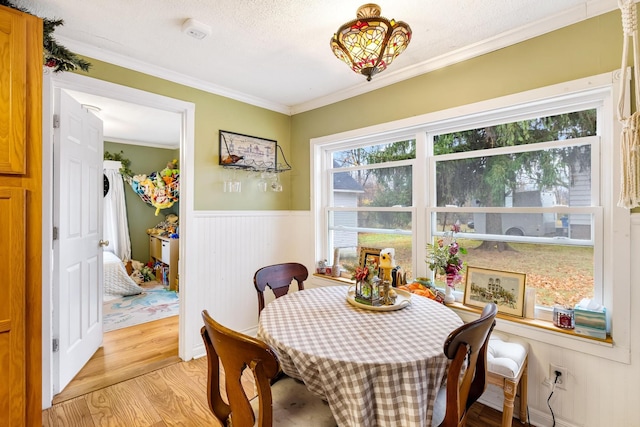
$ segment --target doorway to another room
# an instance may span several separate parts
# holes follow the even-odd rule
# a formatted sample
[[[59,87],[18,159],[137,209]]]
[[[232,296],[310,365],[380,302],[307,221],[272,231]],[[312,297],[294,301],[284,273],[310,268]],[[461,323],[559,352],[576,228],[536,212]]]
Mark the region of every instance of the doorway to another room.
[[[179,284],[179,221],[186,210],[187,192],[181,191],[179,202],[158,210],[158,216],[153,215],[157,206],[149,206],[124,179],[125,191],[131,193],[126,205],[134,210],[147,209],[147,216],[134,212],[128,227],[131,237],[131,258],[137,262],[121,263],[122,256],[115,257],[123,266],[127,279],[133,274],[133,282],[141,291],[130,290],[123,295],[116,292],[105,293],[102,311],[103,342],[101,346],[67,386],[61,387],[55,382],[58,376],[54,353],[47,343],[49,338],[58,337],[54,318],[43,316],[43,407],[149,372],[180,360],[179,338],[181,302]],[[107,98],[116,103],[128,104],[143,111],[146,121],[150,109],[161,110],[164,115],[175,117],[177,141],[174,147],[156,147],[137,138],[116,138],[105,132],[104,152],[116,153],[123,157],[137,157],[144,160],[157,159],[153,165],[131,158],[131,169],[137,175],[150,175],[152,171],[161,174],[166,167],[182,171],[181,190],[189,185],[184,167],[188,162],[184,153],[184,146],[193,144],[193,104],[77,75],[45,76],[44,116],[45,144],[44,163],[49,165],[43,176],[49,175],[57,167],[48,144],[46,118],[53,108],[53,92],[61,89],[77,98],[86,110],[95,107],[93,99]],[[165,260],[161,247],[159,254],[152,251],[149,232],[161,239],[170,239],[170,249]],[[55,302],[51,307],[44,307],[43,313],[61,310],[56,304],[56,286],[43,285],[43,300]],[[61,190],[52,186],[44,211],[43,218],[52,218],[53,197]],[[52,271],[45,266],[43,283],[54,283]],[[144,119],[130,114],[128,123],[136,123]],[[47,235],[46,228],[53,229],[54,224],[44,224],[43,235]],[[138,221],[145,216],[147,221]],[[43,247],[52,247],[50,242]]]
[[[107,135],[104,144],[104,240],[108,241],[104,254],[104,285],[103,330],[107,332],[176,315],[179,310],[179,278],[178,269],[180,234],[179,225],[180,181],[179,148],[180,125],[179,116],[174,115],[173,137],[165,135],[166,141],[176,146],[139,145],[126,141],[111,142]],[[170,123],[170,116],[163,123]]]

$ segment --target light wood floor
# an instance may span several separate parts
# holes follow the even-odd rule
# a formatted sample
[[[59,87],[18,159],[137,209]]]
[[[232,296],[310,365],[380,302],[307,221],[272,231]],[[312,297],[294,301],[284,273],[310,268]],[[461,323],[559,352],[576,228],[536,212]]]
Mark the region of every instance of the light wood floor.
[[[471,408],[467,420],[466,427],[500,427],[502,422],[502,413],[479,403],[474,403]],[[512,423],[512,427],[536,427],[527,423],[520,423],[518,419],[513,418]]]
[[[178,351],[178,315],[167,318],[105,333],[103,339],[103,345],[63,391],[54,397],[53,404],[60,403],[78,396],[86,394],[179,362]]]
[[[158,427],[177,426],[196,427],[219,424],[210,413],[207,401],[207,362],[205,357],[187,362],[179,362],[130,379],[57,404],[42,413],[42,427],[97,426],[131,427],[146,426]],[[477,403],[472,406],[467,422],[467,427],[501,427],[501,413]],[[249,391],[253,388],[252,381],[248,380],[244,383]],[[512,427],[522,427],[520,423],[514,418]]]
[[[185,426],[197,426],[218,425],[208,409],[206,389],[207,380],[206,375],[207,367],[205,357],[188,362],[181,362],[64,402],[44,411],[42,415],[42,427],[95,426],[134,427],[141,426],[159,427],[180,425]]]

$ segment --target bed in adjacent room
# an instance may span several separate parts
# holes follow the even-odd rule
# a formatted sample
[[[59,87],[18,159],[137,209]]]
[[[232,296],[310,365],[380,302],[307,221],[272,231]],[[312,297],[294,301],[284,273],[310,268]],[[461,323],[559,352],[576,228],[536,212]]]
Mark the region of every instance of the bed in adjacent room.
[[[123,296],[136,295],[142,293],[143,289],[134,282],[129,276],[121,259],[111,252],[105,250],[103,253],[104,275],[104,301],[108,301],[119,298]]]

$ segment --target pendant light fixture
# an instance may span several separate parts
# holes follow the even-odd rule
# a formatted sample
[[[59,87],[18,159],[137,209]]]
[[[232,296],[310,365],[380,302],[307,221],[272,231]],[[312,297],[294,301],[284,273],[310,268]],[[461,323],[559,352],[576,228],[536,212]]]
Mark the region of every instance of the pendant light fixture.
[[[342,60],[355,72],[367,76],[367,82],[376,74],[386,69],[398,55],[404,51],[410,42],[412,32],[408,24],[401,21],[389,20],[380,16],[381,8],[375,4],[366,4],[357,9],[357,19],[346,23],[340,27],[331,39],[331,48],[336,57]]]

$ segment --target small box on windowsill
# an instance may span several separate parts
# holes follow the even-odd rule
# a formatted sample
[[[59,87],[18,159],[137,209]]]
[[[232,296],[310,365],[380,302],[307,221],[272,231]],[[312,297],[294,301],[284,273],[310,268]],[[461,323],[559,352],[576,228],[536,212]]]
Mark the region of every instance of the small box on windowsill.
[[[592,304],[587,299],[580,302],[582,303],[576,305],[574,309],[575,319],[575,332],[578,334],[601,339],[606,339],[607,331],[606,308],[599,305]]]
[[[576,324],[574,330],[575,334],[596,338],[603,339],[607,339],[607,334],[606,329],[600,329],[587,327]]]
[[[592,310],[580,308],[577,304],[574,309],[574,313],[575,327],[578,328],[579,326],[606,331],[607,327],[606,316],[606,310],[603,306],[597,310]]]
[[[553,308],[553,322],[554,326],[564,329],[572,329],[575,327],[574,316],[574,310],[570,308],[563,307],[558,305]]]

